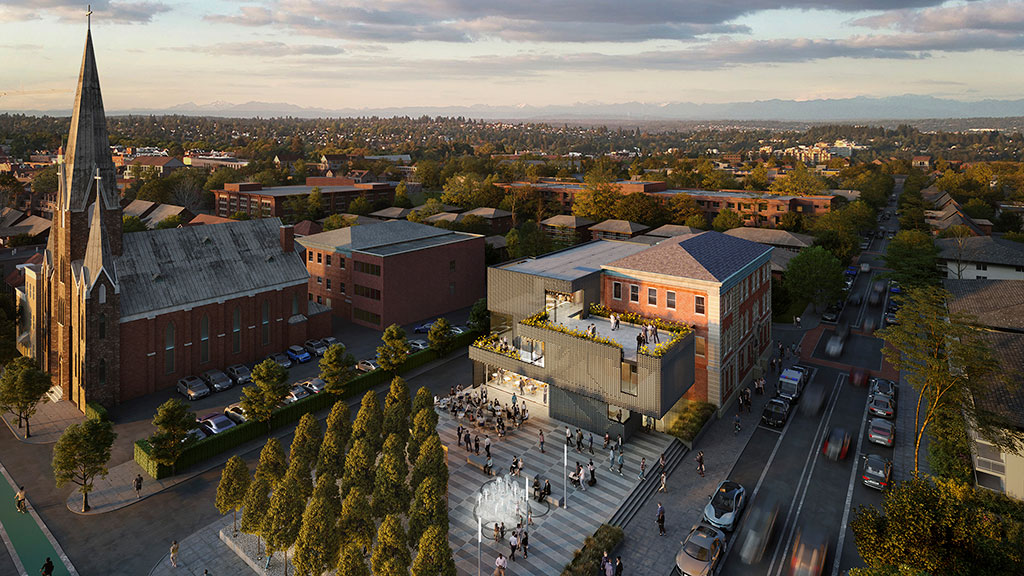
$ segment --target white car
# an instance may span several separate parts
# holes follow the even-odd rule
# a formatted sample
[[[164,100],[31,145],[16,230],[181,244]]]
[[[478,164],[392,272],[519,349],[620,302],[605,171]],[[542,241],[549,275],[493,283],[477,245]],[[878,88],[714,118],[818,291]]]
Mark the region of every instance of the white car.
[[[249,420],[245,410],[242,407],[240,402],[232,404],[225,408],[224,415],[237,424],[241,424]]]
[[[302,383],[301,385],[314,394],[320,393],[326,389],[326,382],[319,378],[313,378]]]
[[[288,395],[283,400],[284,404],[290,404],[307,397],[311,395],[308,389],[301,385],[293,385],[289,391]]]
[[[358,363],[356,367],[358,371],[365,372],[370,372],[379,369],[380,367],[376,360],[371,360],[363,360]]]
[[[177,385],[177,391],[191,401],[210,395],[210,388],[203,380],[195,376],[189,376],[178,380]]]
[[[414,339],[408,341],[409,352],[411,353],[415,352],[429,349],[429,344],[425,341],[421,339]]]
[[[720,485],[704,509],[704,519],[711,525],[726,531],[732,531],[735,527],[745,503],[745,490],[739,483],[729,480],[725,480]]]
[[[232,428],[236,425],[235,422],[223,414],[214,413],[206,416],[201,420],[199,420],[199,424],[202,429],[210,435],[214,435]]]

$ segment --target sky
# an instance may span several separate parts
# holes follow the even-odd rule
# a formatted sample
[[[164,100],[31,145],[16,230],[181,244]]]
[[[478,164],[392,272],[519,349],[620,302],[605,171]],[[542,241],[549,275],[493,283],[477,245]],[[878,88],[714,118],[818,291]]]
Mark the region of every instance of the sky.
[[[324,109],[470,105],[564,105],[582,102],[682,102],[715,103],[773,99],[807,99],[920,94],[968,101],[1024,98],[1024,0],[659,0],[142,0],[92,0],[92,31],[107,110],[160,109],[190,102],[281,102]],[[0,110],[67,110],[71,106],[86,33],[86,3],[73,0],[0,0]]]

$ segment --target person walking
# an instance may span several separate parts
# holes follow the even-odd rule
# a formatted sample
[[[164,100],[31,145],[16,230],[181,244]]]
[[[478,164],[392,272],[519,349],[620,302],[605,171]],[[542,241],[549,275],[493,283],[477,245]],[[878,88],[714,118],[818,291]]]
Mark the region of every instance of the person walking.
[[[135,478],[133,482],[133,486],[137,494],[137,499],[141,499],[141,493],[143,485],[143,478],[141,474],[138,474],[136,478]]]
[[[576,434],[576,450],[581,453],[583,450],[582,445],[583,447],[583,434],[581,429],[577,427]]]
[[[510,553],[509,559],[514,562],[516,561],[515,555],[518,547],[519,541],[515,531],[513,532],[509,539]]]
[[[616,442],[617,448],[620,452],[621,451],[623,447],[623,442],[622,435],[618,433]],[[621,422],[621,417],[619,419]]]
[[[614,572],[615,568],[614,564],[609,560],[603,564],[603,571],[600,573],[604,576],[614,576]]]
[[[499,553],[497,558],[495,561],[495,567],[494,576],[505,576],[505,571],[507,567],[507,562],[503,555]]]
[[[501,541],[500,540],[500,531],[498,523],[494,523],[493,534],[493,538],[496,543]]]
[[[15,496],[16,507],[17,511],[23,513],[27,513],[27,506],[26,491],[24,486],[19,486],[19,489]]]
[[[614,576],[623,576],[623,564],[621,558],[621,556],[617,556],[615,566]]]
[[[544,435],[543,430],[539,431],[539,439],[540,451],[545,454],[544,445],[545,440]]]
[[[624,458],[623,453],[620,449],[617,459],[618,469],[618,473],[619,473],[621,477],[622,474],[623,476],[622,471],[624,464]]]
[[[614,447],[612,447],[609,452],[610,470],[610,471],[614,471],[616,452]]]
[[[705,477],[705,469],[704,456],[703,451],[699,451],[695,458],[697,465],[697,471],[701,477]]]
[[[596,485],[595,467],[592,459],[590,459],[587,467],[589,474],[589,480],[588,482],[590,486]]]
[[[528,558],[529,543],[528,532],[526,528],[524,527],[521,532],[520,540],[519,545],[522,551],[524,560]],[[532,515],[527,517],[529,518],[528,524],[532,524]]]
[[[172,567],[177,568],[178,566],[178,558],[179,546],[176,540],[173,540],[170,549],[170,560]]]
[[[606,431],[606,433],[604,437],[603,449],[608,449],[608,447],[610,440],[610,436],[609,432]]]
[[[45,562],[41,568],[40,572],[42,576],[52,576],[54,569],[54,565],[50,557],[47,557]]]
[[[666,535],[665,526],[665,511],[663,506],[660,501],[658,505],[656,522],[659,528],[659,535],[662,536]]]
[[[489,438],[489,435],[485,435],[484,445],[485,449],[485,453],[488,458],[492,457],[491,456],[491,442]]]
[[[582,465],[577,462],[576,470],[576,474],[579,481],[581,491],[586,491],[586,482],[584,476],[584,469]]]
[[[738,433],[741,429],[741,419],[740,414],[738,411],[734,418],[734,435],[738,434]]]
[[[645,478],[646,462],[646,458],[642,457],[640,465],[640,472],[638,476],[638,480],[644,480]]]
[[[457,446],[461,447],[462,445],[463,432],[464,430],[460,423],[457,428]]]
[[[660,477],[660,485],[659,492],[667,493],[666,483],[667,479],[666,474],[663,470]]]
[[[566,437],[566,445],[568,446],[572,446],[572,433],[568,426],[566,426],[566,433],[565,431]]]
[[[653,322],[651,325],[651,333],[653,338],[653,342],[656,344],[660,343],[660,341],[659,332],[657,327]]]
[[[476,434],[474,438],[474,451],[476,455],[479,455],[480,451],[480,438],[479,434]]]
[[[589,451],[592,456],[594,454],[593,443],[594,441],[592,432],[591,434],[590,432],[588,437],[589,445]]]

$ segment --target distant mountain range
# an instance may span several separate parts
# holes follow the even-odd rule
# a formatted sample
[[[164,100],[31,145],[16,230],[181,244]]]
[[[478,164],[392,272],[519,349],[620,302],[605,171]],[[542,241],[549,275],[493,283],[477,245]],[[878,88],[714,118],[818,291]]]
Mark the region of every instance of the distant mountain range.
[[[1024,99],[964,101],[911,94],[881,98],[863,97],[796,101],[775,99],[744,102],[701,104],[686,102],[652,103],[633,102],[614,104],[587,102],[565,105],[537,106],[524,105],[514,106],[480,105],[464,106],[420,106],[377,108],[309,108],[286,103],[250,102],[241,104],[219,101],[201,105],[190,102],[164,109],[142,109],[110,110],[111,115],[134,114],[176,114],[200,116],[243,117],[348,117],[441,116],[496,120],[541,121],[567,121],[580,122],[605,120],[654,121],[771,121],[808,122],[941,119],[948,118],[999,118],[1024,116]],[[71,111],[18,111],[30,114],[69,114]]]

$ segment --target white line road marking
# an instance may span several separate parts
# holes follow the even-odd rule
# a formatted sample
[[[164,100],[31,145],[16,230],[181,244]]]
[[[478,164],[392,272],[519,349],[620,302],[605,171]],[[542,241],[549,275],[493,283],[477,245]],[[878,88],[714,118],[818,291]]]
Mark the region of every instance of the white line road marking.
[[[761,424],[760,424],[756,427],[759,429],[776,433],[783,433],[784,427],[783,430],[779,430],[779,429]],[[789,420],[787,418],[787,427],[788,425]]]
[[[867,413],[869,404],[865,403],[865,407],[858,436],[857,447],[854,459],[854,464],[851,471],[850,479],[838,541],[836,549],[833,567],[832,576],[839,576],[841,556],[847,530],[847,525],[852,504],[852,499],[854,487],[856,483],[856,475],[860,465],[860,460],[865,428],[868,417]]]
[[[773,573],[777,576],[781,573],[785,564],[784,560],[780,561],[776,570],[776,561],[780,559],[778,553],[782,552],[784,558],[786,552],[792,543],[798,521],[817,459],[817,455],[824,431],[827,434],[827,425],[830,421],[837,403],[841,387],[846,378],[845,374],[838,375],[831,394],[826,417],[822,418],[817,428],[800,477],[797,486],[797,491],[800,495],[799,501],[795,497],[790,506],[783,527],[788,531],[784,546],[781,537],[777,543],[769,566],[768,575]]]

